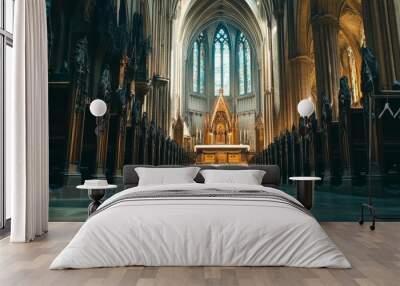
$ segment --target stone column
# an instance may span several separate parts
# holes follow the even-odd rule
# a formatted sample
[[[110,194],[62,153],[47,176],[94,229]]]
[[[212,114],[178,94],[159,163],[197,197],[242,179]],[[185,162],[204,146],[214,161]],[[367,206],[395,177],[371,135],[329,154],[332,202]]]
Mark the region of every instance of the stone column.
[[[80,90],[75,89],[75,93],[72,95],[73,97],[69,111],[70,116],[69,120],[68,129],[68,143],[67,148],[66,169],[64,173],[64,190],[69,191],[74,190],[76,186],[80,184],[82,178],[80,170],[80,165],[82,148],[83,142],[85,113],[86,105],[83,98],[79,94]]]
[[[118,129],[119,131],[117,136],[116,151],[115,164],[114,177],[119,178],[122,176],[122,169],[124,164],[125,152],[126,130],[127,119],[126,112],[130,103],[130,99],[126,98],[126,102],[122,106],[122,111],[119,117]],[[127,55],[123,55],[120,61],[119,82],[118,86],[117,95],[120,97],[125,97],[124,91],[124,85],[128,85],[126,75],[126,71],[129,61]],[[131,83],[131,94],[133,94],[132,90],[135,90],[135,83],[133,80]]]
[[[291,69],[291,81],[292,97],[293,105],[291,111],[294,118],[298,118],[297,105],[302,99],[310,98],[311,94],[311,78],[310,80],[311,65],[312,61],[309,56],[305,55],[300,55],[290,59]]]
[[[126,134],[126,123],[125,116],[124,114],[120,116],[119,126],[119,130],[117,140],[115,168],[115,172],[114,177],[118,177],[122,176],[122,171],[125,161],[124,163],[125,155]]]
[[[275,133],[275,120],[273,96],[273,91],[269,90],[267,90],[264,95],[265,97],[265,118],[266,126],[265,130],[266,134],[266,144],[267,146],[271,143],[273,142]],[[243,135],[242,137],[242,142],[243,140]]]
[[[76,109],[74,105],[70,113],[71,117],[69,125],[69,135],[67,155],[67,174],[71,176],[78,176],[80,181],[80,176],[79,167],[82,145],[83,131],[83,124],[85,113],[84,107],[81,109],[77,108]]]
[[[395,7],[395,9],[396,13],[395,11],[397,22],[397,29],[399,37],[400,40],[400,1],[394,1]]]
[[[73,59],[74,68],[73,79],[73,90],[69,110],[70,117],[69,120],[69,132],[67,149],[66,174],[65,172],[66,180],[65,184],[67,188],[70,186],[75,186],[80,183],[81,177],[79,166],[81,158],[85,113],[88,104],[87,91],[87,81],[89,72],[88,63],[88,41],[86,35],[76,42]]]
[[[340,67],[338,51],[338,38],[339,24],[337,18],[329,14],[314,14],[312,17],[312,23],[314,44],[315,64],[316,71],[317,93],[316,113],[319,121],[321,118],[321,112],[322,106],[321,101],[321,97],[324,93],[328,96],[332,105],[333,115],[335,121],[338,117],[338,99],[337,97],[339,89],[340,73]]]
[[[96,135],[97,139],[96,158],[96,175],[95,173],[96,178],[105,178],[106,165],[107,159],[108,140],[109,120],[110,115],[108,111],[104,116],[100,118],[96,118]]]
[[[394,4],[399,0],[363,0],[363,17],[367,46],[371,48],[377,58],[379,65],[379,89],[391,89],[394,80],[400,79],[400,46],[398,24],[396,17],[396,9],[399,4]]]
[[[285,51],[286,45],[285,40],[284,9],[284,1],[278,2],[277,1],[275,5],[274,15],[276,20],[277,33],[278,43],[278,50],[279,72],[279,86],[273,88],[279,88],[280,104],[279,117],[280,117],[278,130],[276,130],[275,136],[279,136],[286,128],[286,124],[293,121],[292,114],[289,112],[291,104],[291,98],[287,96],[286,75],[287,75],[286,70],[285,60],[286,56]]]

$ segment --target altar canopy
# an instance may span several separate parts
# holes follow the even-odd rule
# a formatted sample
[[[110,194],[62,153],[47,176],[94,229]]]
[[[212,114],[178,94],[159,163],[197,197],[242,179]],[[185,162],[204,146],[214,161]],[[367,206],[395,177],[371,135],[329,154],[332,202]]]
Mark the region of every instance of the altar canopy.
[[[230,112],[229,107],[225,99],[223,90],[220,89],[218,98],[215,102],[212,112],[206,118],[204,124],[204,144],[194,146],[194,150],[196,153],[196,163],[201,164],[246,164],[248,160],[248,154],[251,146],[240,144],[240,139],[238,135],[237,129],[238,122],[236,114]]]
[[[205,128],[204,132],[205,136],[204,140],[204,144],[239,144],[239,139],[237,135],[237,117],[235,114],[231,114],[223,93],[223,91],[221,88],[218,99],[215,102],[215,104],[211,114],[209,114],[206,118],[204,126]]]

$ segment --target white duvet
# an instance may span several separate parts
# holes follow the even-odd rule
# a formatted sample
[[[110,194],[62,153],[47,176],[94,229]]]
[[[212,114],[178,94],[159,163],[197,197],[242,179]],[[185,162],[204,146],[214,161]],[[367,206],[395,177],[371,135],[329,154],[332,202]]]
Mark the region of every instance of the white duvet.
[[[297,202],[294,198],[278,190],[259,186],[231,184],[195,184],[138,187],[125,190],[111,197],[100,206],[103,210],[88,219],[68,245],[51,264],[50,269],[106,267],[135,265],[156,266],[280,266],[350,268],[350,264],[341,252],[323,230],[315,218],[290,205],[258,199],[234,198],[158,198],[135,201],[125,201],[112,205],[117,199],[132,192],[175,190],[197,190],[202,191],[212,188],[219,190],[264,190],[278,194]]]

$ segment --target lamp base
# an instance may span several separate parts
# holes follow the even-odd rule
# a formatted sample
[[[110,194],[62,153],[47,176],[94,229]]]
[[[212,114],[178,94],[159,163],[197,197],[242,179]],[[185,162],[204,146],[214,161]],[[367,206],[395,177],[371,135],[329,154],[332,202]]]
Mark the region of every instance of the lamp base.
[[[366,209],[368,210],[370,215],[372,219],[372,223],[370,227],[370,230],[375,230],[376,213],[375,208],[372,204],[365,203],[361,205],[361,216],[359,222],[360,225],[363,225],[364,223],[364,209]]]

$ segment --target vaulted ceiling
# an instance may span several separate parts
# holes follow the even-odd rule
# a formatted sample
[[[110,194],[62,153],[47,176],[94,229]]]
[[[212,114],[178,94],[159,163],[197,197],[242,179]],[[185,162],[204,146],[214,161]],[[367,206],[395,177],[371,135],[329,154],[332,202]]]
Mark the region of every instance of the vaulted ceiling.
[[[181,13],[182,19],[180,29],[181,40],[184,46],[188,45],[192,37],[197,34],[208,25],[216,21],[226,21],[233,24],[248,35],[253,43],[257,46],[261,46],[266,35],[268,18],[266,7],[264,1],[248,0],[212,0],[208,1],[204,0],[182,0],[180,4],[182,9]]]

